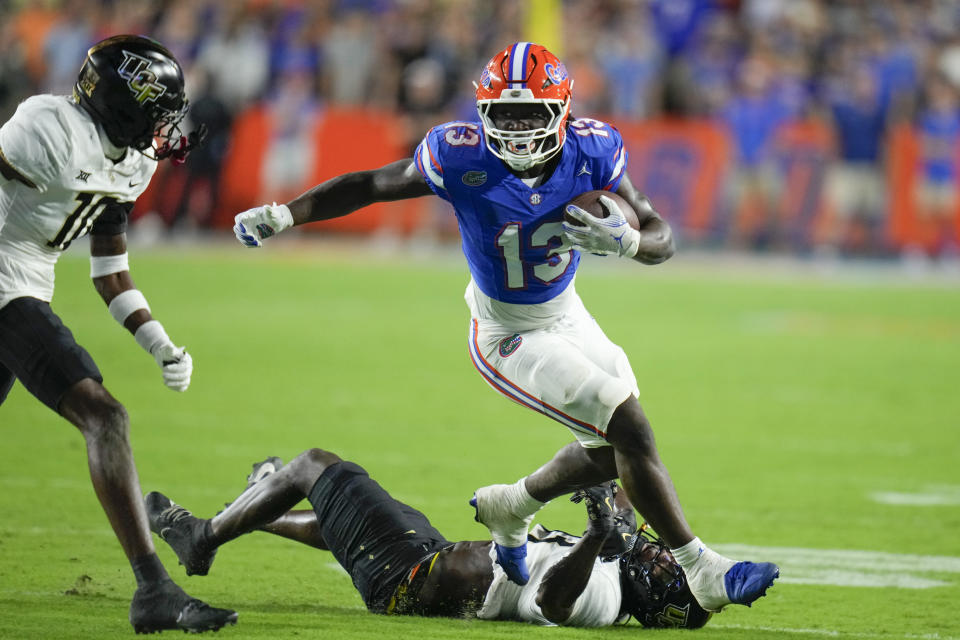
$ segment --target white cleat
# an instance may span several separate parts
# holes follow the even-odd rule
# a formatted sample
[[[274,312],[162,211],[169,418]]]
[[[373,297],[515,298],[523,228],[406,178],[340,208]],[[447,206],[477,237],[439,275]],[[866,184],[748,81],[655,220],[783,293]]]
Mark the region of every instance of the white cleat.
[[[520,547],[526,544],[529,525],[533,518],[533,514],[523,517],[516,515],[512,509],[513,505],[510,496],[513,485],[498,484],[480,488],[476,490],[470,504],[476,508],[475,519],[489,529],[493,540],[499,545],[509,547]]]
[[[521,586],[528,583],[530,576],[526,561],[526,544],[529,525],[533,518],[534,513],[521,517],[514,510],[522,503],[518,503],[518,484],[510,485],[498,484],[478,489],[469,502],[476,510],[475,519],[486,526],[490,531],[493,539],[498,563],[503,569],[508,579]]]

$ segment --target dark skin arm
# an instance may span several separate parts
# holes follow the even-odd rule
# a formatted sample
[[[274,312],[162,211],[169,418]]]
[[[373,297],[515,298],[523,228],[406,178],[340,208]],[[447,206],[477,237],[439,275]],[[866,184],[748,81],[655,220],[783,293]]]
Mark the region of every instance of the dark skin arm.
[[[607,536],[608,531],[588,529],[584,535],[574,546],[571,552],[549,569],[541,582],[535,601],[546,619],[556,624],[562,624],[568,620],[578,597],[582,594],[588,583],[593,570],[594,562],[600,551]]]
[[[288,203],[295,225],[341,217],[376,202],[394,201],[432,195],[432,191],[417,169],[413,159],[409,158],[391,163],[378,169],[348,173],[328,180],[307,191]],[[616,192],[631,204],[638,215],[642,237],[638,251],[634,259],[644,264],[660,264],[674,254],[674,243],[671,228],[652,207],[648,199],[637,191],[629,177],[624,175]]]
[[[341,217],[373,203],[414,198],[434,194],[418,171],[412,158],[391,163],[378,169],[348,173],[328,180],[307,191],[288,203],[295,225]]]
[[[127,290],[136,288],[128,270],[123,271],[99,277],[93,278],[93,283],[98,293],[107,305],[119,294]],[[90,235],[90,247],[92,256],[105,256],[120,255],[126,252],[126,235],[122,234],[115,235]],[[133,334],[143,324],[153,318],[147,309],[139,309],[126,318],[123,326]]]
[[[618,491],[614,497],[613,510],[607,509],[603,518],[588,519],[588,527],[582,538],[575,544],[571,552],[550,568],[540,584],[536,598],[536,602],[545,618],[556,624],[563,624],[569,619],[576,601],[585,589],[593,572],[594,564],[613,528],[613,515],[622,511],[633,510],[625,491]]]
[[[638,251],[633,259],[644,264],[653,265],[664,262],[674,254],[675,247],[671,228],[653,208],[648,198],[640,193],[633,184],[628,175],[624,174],[616,192],[631,204],[638,216],[641,239]]]

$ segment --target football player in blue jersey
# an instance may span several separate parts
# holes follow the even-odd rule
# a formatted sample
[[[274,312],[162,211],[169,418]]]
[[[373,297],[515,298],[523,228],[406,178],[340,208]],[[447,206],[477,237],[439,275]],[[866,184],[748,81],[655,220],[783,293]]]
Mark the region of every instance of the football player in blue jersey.
[[[735,562],[716,553],[695,537],[685,518],[669,474],[660,459],[650,425],[640,405],[638,384],[623,350],[608,339],[584,307],[573,285],[582,252],[627,257],[647,265],[662,263],[674,253],[671,229],[626,175],[627,153],[618,130],[602,121],[570,118],[573,81],[562,63],[542,46],[521,41],[500,52],[486,65],[476,86],[478,121],[443,123],[429,131],[412,157],[374,170],[348,173],[322,183],[286,204],[263,205],[236,215],[234,232],[250,248],[291,226],[343,216],[369,204],[435,194],[453,204],[471,277],[464,297],[471,312],[468,339],[472,361],[483,379],[497,392],[570,428],[577,441],[561,449],[551,461],[514,484],[479,488],[471,501],[478,520],[491,530],[497,560],[513,581],[523,585],[530,577],[525,561],[527,528],[534,514],[547,500],[618,476],[631,502],[669,546],[689,578],[691,590],[705,610],[716,611],[731,603],[748,604],[762,596],[780,572],[773,563]],[[599,219],[568,203],[578,195],[591,190],[610,190],[623,197],[638,214],[639,229],[632,228],[613,198],[600,198],[609,215]]]
[[[184,392],[190,383],[193,361],[184,348],[175,345],[151,312],[144,295],[136,288],[129,272],[126,237],[127,218],[135,200],[145,191],[161,158],[182,161],[191,147],[202,139],[202,130],[181,137],[179,126],[187,111],[183,72],[173,54],[159,43],[143,36],[117,35],[93,45],[84,61],[72,96],[36,95],[22,102],[13,116],[0,129],[0,405],[17,379],[32,394],[79,429],[85,439],[89,469],[94,489],[133,569],[138,584],[128,616],[137,633],[177,629],[195,632],[214,630],[237,621],[236,612],[215,608],[190,597],[170,579],[156,554],[149,531],[128,435],[129,419],[125,408],[105,389],[99,368],[50,307],[54,289],[55,263],[71,242],[90,233],[90,276],[114,319],[128,330],[160,369],[165,386]]]

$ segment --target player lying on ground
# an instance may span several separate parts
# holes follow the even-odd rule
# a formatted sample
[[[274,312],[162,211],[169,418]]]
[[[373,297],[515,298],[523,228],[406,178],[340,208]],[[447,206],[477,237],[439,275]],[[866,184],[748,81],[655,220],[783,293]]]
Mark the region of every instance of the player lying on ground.
[[[253,466],[246,491],[209,521],[197,518],[162,494],[154,491],[145,497],[151,528],[172,547],[188,574],[207,575],[218,547],[246,533],[261,530],[331,552],[349,574],[369,611],[376,613],[511,620],[571,626],[602,626],[626,622],[630,615],[647,627],[702,627],[710,616],[693,599],[684,575],[662,542],[643,532],[636,532],[636,520],[630,505],[612,482],[573,495],[586,503],[588,527],[582,538],[536,526],[529,536],[530,581],[523,587],[511,583],[498,565],[491,541],[450,542],[434,528],[424,514],[392,497],[359,466],[321,449],[309,449],[285,466],[275,457]],[[313,510],[289,511],[306,496]]]
[[[90,270],[94,285],[115,320],[125,327],[162,370],[163,382],[171,389],[185,392],[191,380],[192,362],[190,355],[171,341],[160,322],[153,318],[145,297],[135,286],[128,268],[126,221],[135,200],[145,191],[161,159],[183,160],[190,148],[202,140],[202,128],[188,138],[180,135],[179,124],[187,112],[183,72],[171,52],[157,42],[141,36],[121,35],[94,44],[82,66],[72,96],[37,95],[26,99],[0,131],[0,405],[18,379],[39,400],[77,427],[85,439],[89,469],[95,492],[132,567],[138,585],[129,609],[129,619],[137,632],[154,632],[166,629],[215,630],[238,619],[236,612],[213,608],[189,596],[172,582],[156,555],[148,528],[129,439],[129,419],[126,410],[105,388],[97,365],[51,308],[56,262],[63,251],[74,241],[90,232]]]
[[[625,257],[644,264],[658,264],[670,258],[674,250],[671,228],[634,187],[626,171],[628,153],[616,128],[595,119],[571,117],[572,81],[562,63],[542,46],[521,41],[498,53],[485,67],[476,86],[478,121],[444,123],[430,130],[412,157],[375,170],[349,173],[324,182],[284,205],[265,205],[236,215],[234,231],[240,241],[251,248],[290,226],[344,216],[369,204],[435,194],[453,204],[471,277],[465,296],[471,314],[467,343],[473,363],[486,383],[509,399],[552,418],[570,429],[580,444],[566,447],[538,471],[514,484],[479,488],[473,501],[478,519],[490,529],[501,565],[513,581],[523,585],[529,577],[525,561],[527,529],[533,515],[547,500],[618,477],[632,504],[665,541],[688,576],[691,589],[702,607],[716,611],[731,603],[751,604],[780,573],[773,563],[739,563],[715,553],[695,537],[686,520],[669,473],[660,458],[651,426],[639,402],[639,386],[624,351],[610,340],[584,306],[573,284],[582,252]],[[591,190],[616,191],[638,213],[638,230],[631,227],[616,203],[607,197],[607,218],[597,218],[568,202]],[[501,436],[504,449],[513,446],[507,431]],[[565,212],[581,223],[563,221]]]

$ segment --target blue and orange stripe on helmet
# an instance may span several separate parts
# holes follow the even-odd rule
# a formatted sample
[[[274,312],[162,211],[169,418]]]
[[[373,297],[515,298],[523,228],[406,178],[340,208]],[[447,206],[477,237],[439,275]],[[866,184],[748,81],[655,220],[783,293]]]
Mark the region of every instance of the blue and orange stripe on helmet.
[[[508,58],[508,63],[507,78],[508,88],[515,89],[528,88],[526,83],[528,62],[531,46],[531,42],[518,42],[512,46]]]

